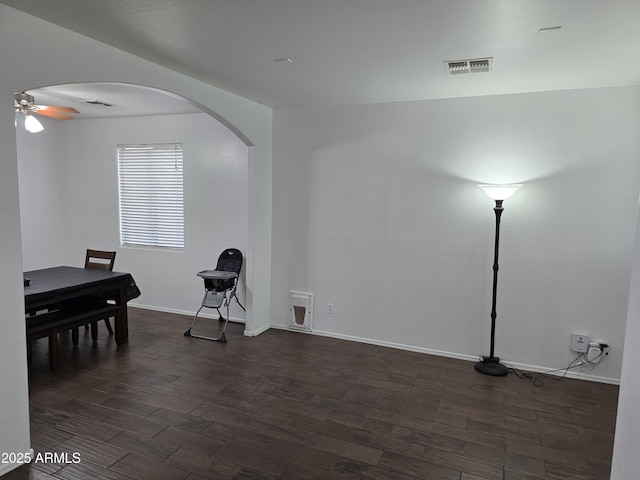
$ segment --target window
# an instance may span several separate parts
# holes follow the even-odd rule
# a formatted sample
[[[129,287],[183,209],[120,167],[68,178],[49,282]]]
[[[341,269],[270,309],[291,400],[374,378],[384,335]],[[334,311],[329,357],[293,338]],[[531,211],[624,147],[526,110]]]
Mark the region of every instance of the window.
[[[183,161],[183,151],[182,144],[148,144],[144,145],[117,145],[119,183],[120,245],[163,247],[182,249],[184,245]]]

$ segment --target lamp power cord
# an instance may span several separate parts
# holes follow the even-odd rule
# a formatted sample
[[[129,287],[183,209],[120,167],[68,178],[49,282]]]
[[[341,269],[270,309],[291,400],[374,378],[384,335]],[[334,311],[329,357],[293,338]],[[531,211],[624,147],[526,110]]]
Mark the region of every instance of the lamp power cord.
[[[522,379],[530,380],[534,386],[543,386],[545,377],[558,381],[564,380],[569,370],[571,370],[582,367],[591,366],[590,371],[592,371],[599,362],[609,354],[609,345],[603,343],[599,343],[600,353],[595,357],[588,361],[588,355],[581,353],[569,363],[566,367],[550,370],[536,374],[529,372],[525,372],[505,362],[504,363],[513,374]],[[563,372],[561,376],[551,375],[558,372]]]

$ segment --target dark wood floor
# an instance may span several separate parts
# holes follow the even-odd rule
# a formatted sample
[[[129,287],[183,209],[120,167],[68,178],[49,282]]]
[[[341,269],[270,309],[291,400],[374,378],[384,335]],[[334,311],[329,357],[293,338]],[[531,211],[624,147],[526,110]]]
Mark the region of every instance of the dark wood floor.
[[[512,374],[499,379],[475,373],[473,363],[310,335],[271,330],[255,338],[242,337],[242,326],[229,324],[227,345],[182,336],[191,320],[182,316],[130,309],[130,343],[118,349],[101,324],[99,341],[93,346],[87,331],[76,351],[64,334],[59,349],[60,368],[53,374],[48,371],[46,341],[36,342],[30,380],[31,441],[37,453],[68,453],[59,463],[39,462],[12,471],[5,479],[247,479],[398,479],[470,480],[609,479],[618,387],[577,380],[547,380],[540,388]],[[81,459],[73,464],[74,453]]]

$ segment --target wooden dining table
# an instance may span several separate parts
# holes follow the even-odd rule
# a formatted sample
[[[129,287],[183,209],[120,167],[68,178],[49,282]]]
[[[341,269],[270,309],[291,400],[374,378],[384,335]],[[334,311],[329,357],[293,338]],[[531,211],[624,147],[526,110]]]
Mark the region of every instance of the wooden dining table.
[[[73,300],[89,295],[95,295],[113,299],[120,308],[115,316],[114,333],[116,344],[120,345],[128,339],[128,326],[127,303],[132,297],[131,290],[139,294],[133,276],[129,273],[64,266],[58,266],[49,268],[24,272],[25,284],[24,288],[25,306],[25,312],[31,312],[47,308],[62,302]]]

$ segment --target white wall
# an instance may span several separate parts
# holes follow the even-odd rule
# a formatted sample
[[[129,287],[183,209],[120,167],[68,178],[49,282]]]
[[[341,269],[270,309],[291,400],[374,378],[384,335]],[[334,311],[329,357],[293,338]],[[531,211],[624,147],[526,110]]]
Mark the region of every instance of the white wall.
[[[314,328],[316,332],[471,359],[488,353],[494,232],[493,204],[476,184],[522,182],[524,187],[505,203],[502,225],[497,313],[496,354],[507,362],[542,369],[563,368],[575,357],[569,348],[571,331],[578,329],[611,343],[611,355],[594,370],[581,372],[582,377],[617,382],[620,374],[640,175],[640,131],[639,87],[511,95],[319,109],[281,109],[274,112],[274,213],[272,306],[274,322],[286,326],[289,289],[314,292]],[[333,303],[334,314],[328,314],[327,304]]]
[[[0,194],[0,268],[2,272],[0,276],[0,321],[2,325],[2,333],[0,337],[0,422],[0,452],[28,453],[30,448],[28,415],[29,415],[24,314],[20,234],[20,224],[15,139],[13,120],[10,115],[2,115],[0,119]],[[0,475],[13,468],[12,464],[0,464]],[[6,101],[1,104],[8,112],[11,105]],[[0,16],[0,32],[2,32],[2,22]]]
[[[117,250],[115,269],[132,273],[143,293],[134,303],[161,310],[192,313],[199,307],[204,283],[195,273],[206,268],[214,268],[219,254],[227,247],[236,247],[247,254],[248,197],[247,148],[234,133],[207,114],[190,114],[153,117],[77,120],[65,122],[43,120],[46,127],[42,133],[31,134],[18,127],[18,156],[24,268],[28,270],[62,264],[82,267],[86,248]],[[185,247],[181,252],[162,250],[120,247],[119,240],[116,144],[167,143],[182,143],[184,149]],[[231,316],[237,320],[244,320],[244,311],[234,302],[231,307]],[[245,279],[240,282],[239,297],[244,304]],[[43,242],[43,232],[47,232],[47,240]]]
[[[269,325],[271,264],[272,110],[268,108],[121,51],[24,14],[0,4],[0,64],[8,67],[0,69],[0,104],[5,112],[13,112],[13,92],[49,85],[90,81],[111,81],[150,86],[189,98],[225,120],[250,140],[249,157],[249,207],[247,277],[247,333],[262,331]],[[24,316],[16,137],[13,114],[0,117],[0,265],[2,272],[0,279],[0,320],[4,328],[0,340],[0,426],[0,452],[20,452],[29,449],[28,400]],[[0,474],[13,466],[1,465]]]
[[[63,195],[66,172],[55,138],[48,129],[40,134],[29,134],[25,131],[23,119],[20,117],[16,130],[16,138],[18,146],[18,154],[21,159],[18,163],[21,217],[21,228],[23,259],[23,267],[25,271],[56,265],[65,265],[67,235],[63,215],[65,211]]]
[[[636,246],[633,261],[633,266],[625,340],[624,358],[620,388],[611,476],[611,480],[624,480],[636,478],[640,469],[640,458],[638,454],[638,437],[640,430],[640,409],[638,408],[640,396],[640,378],[637,373],[637,367],[640,361],[640,351],[637,347],[640,336],[640,227],[637,231]]]

